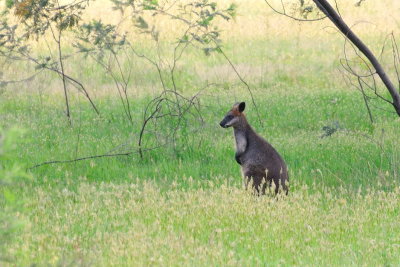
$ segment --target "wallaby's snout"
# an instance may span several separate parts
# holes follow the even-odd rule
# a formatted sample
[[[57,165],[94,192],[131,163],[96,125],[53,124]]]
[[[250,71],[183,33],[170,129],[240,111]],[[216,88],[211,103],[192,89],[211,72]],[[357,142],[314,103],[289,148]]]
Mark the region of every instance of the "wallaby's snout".
[[[232,121],[233,117],[233,115],[231,115],[228,113],[220,123],[220,126],[224,128],[229,128],[227,127],[233,126],[229,123]]]
[[[233,107],[227,114],[224,118],[220,123],[220,126],[224,128],[226,128],[234,126],[240,121],[240,117],[242,116],[242,112],[244,111],[245,107],[245,102],[240,102],[242,103],[236,103]]]

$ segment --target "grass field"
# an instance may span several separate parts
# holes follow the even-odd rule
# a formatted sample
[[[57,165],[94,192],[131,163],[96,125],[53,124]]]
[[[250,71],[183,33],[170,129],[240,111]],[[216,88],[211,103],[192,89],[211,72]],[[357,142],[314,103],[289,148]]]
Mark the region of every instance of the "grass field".
[[[142,160],[136,152],[130,156],[92,159],[70,163],[46,165],[28,171],[32,179],[11,185],[0,184],[5,197],[0,198],[1,218],[14,218],[0,223],[2,232],[11,224],[19,225],[1,248],[0,265],[12,266],[47,265],[76,266],[146,265],[177,266],[185,265],[204,266],[213,265],[258,266],[293,265],[398,266],[400,262],[400,145],[399,141],[400,121],[389,107],[376,100],[371,107],[375,122],[370,123],[361,94],[345,83],[340,73],[339,60],[342,55],[343,39],[328,27],[329,22],[297,23],[273,13],[263,1],[238,1],[238,16],[233,23],[220,23],[224,50],[252,90],[263,124],[259,123],[255,107],[247,90],[221,54],[207,56],[191,47],[177,64],[177,84],[182,94],[190,97],[207,83],[217,83],[199,95],[203,120],[201,124],[195,115],[178,131],[176,143],[146,152]],[[71,159],[107,153],[120,153],[136,149],[145,106],[161,89],[156,70],[144,60],[129,54],[132,58],[132,81],[128,90],[133,116],[132,124],[126,119],[112,79],[92,60],[76,55],[69,57],[65,62],[67,72],[84,83],[102,114],[95,114],[83,96],[70,87],[72,125],[66,119],[60,78],[44,71],[27,82],[0,87],[0,144],[11,135],[10,129],[17,128],[23,130],[10,149],[0,150],[2,165],[0,175],[17,165],[24,169],[46,161]],[[218,124],[235,101],[247,101],[246,115],[253,127],[275,147],[287,162],[291,181],[289,197],[276,197],[270,195],[258,198],[243,190],[240,169],[234,159],[234,141],[231,129],[222,129]],[[391,1],[366,1],[357,8],[345,1],[338,1],[343,16],[351,25],[361,20],[374,22],[357,24],[354,28],[377,54],[386,35],[393,31],[397,38],[399,30],[396,18],[400,5]],[[32,75],[34,67],[25,63],[0,61],[4,80],[20,79]],[[173,22],[157,21],[161,26],[162,52],[166,62],[171,60],[174,32]],[[106,11],[106,1],[97,1],[87,16],[112,21],[116,18]],[[155,55],[145,39],[134,43],[141,52]],[[390,73],[394,73],[389,50],[385,50],[381,58]],[[152,147],[157,140],[151,133],[145,136],[145,147]],[[156,126],[162,132],[170,128],[167,120]],[[39,42],[35,50],[40,54],[47,48]],[[125,69],[129,63],[123,55],[120,59]],[[324,137],[327,129],[335,129],[334,134]],[[71,51],[71,47],[65,45],[64,52]]]
[[[292,192],[288,198],[276,200],[272,197],[256,198],[235,187],[224,185],[207,189],[188,189],[172,188],[163,194],[153,183],[137,181],[127,183],[93,183],[72,181],[78,186],[75,190],[66,187],[57,189],[47,186],[37,187],[31,191],[30,201],[26,208],[30,221],[10,250],[17,260],[18,265],[28,265],[34,262],[45,264],[110,266],[133,265],[196,265],[257,265],[371,265],[394,266],[398,264],[400,227],[398,221],[400,198],[398,188],[389,193],[375,190],[363,195],[349,191],[333,192],[326,188],[320,193],[309,193],[312,188],[302,187]]]

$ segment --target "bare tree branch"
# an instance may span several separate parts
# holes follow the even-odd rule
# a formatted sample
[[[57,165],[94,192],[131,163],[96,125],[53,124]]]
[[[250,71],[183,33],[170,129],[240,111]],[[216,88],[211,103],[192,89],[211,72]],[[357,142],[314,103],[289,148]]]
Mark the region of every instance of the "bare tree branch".
[[[336,27],[345,37],[345,39],[350,41],[355,52],[369,70],[369,74],[365,75],[358,74],[352,67],[346,53],[346,49],[344,49],[345,59],[341,63],[344,69],[356,77],[358,81],[358,86],[366,85],[369,88],[374,91],[375,95],[386,102],[391,104],[398,116],[400,116],[400,72],[398,69],[398,65],[400,65],[399,53],[398,52],[397,45],[393,35],[392,39],[393,61],[395,65],[395,69],[399,86],[397,89],[395,87],[379,61],[372,52],[352,30],[345,22],[340,14],[336,0],[335,1],[336,10],[331,6],[327,0],[312,0],[325,16],[329,18]],[[386,99],[378,93],[377,87],[374,75],[377,74],[385,86],[391,96],[391,100]],[[303,20],[287,14],[283,2],[281,1],[283,7],[283,11],[280,11],[275,8],[266,0],[265,1],[274,12],[302,22]],[[359,51],[366,57],[375,70],[373,72],[368,63],[358,52]],[[364,79],[370,77],[373,79],[373,86],[370,86]],[[360,88],[360,90],[364,93],[364,87]],[[363,0],[360,0],[357,5],[359,5]]]
[[[365,105],[367,109],[368,113],[371,123],[375,123],[374,122],[371,111],[369,106],[367,97],[364,90],[363,86],[361,82],[361,78],[358,78],[359,87],[360,87],[363,97]]]
[[[378,75],[391,95],[393,101],[391,103],[395,110],[399,117],[400,115],[400,97],[399,93],[396,89],[386,73],[380,63],[372,52],[358,37],[347,25],[344,21],[332,6],[325,0],[313,0],[316,5],[321,9],[336,26],[340,30],[368,59],[371,63],[375,69]]]
[[[0,83],[0,87],[3,86],[7,85],[8,84],[12,84],[24,82],[30,81],[34,79],[39,73],[41,73],[42,70],[41,70],[36,73],[26,78],[25,78],[18,80],[1,80]]]
[[[95,155],[68,160],[56,160],[43,162],[27,168],[27,170],[31,170],[45,165],[55,164],[66,163],[70,163],[91,159],[95,159],[100,158],[111,157],[128,156],[139,153],[139,151],[129,151],[129,152],[110,154]],[[143,151],[149,151],[157,149],[162,146],[157,147],[150,148],[146,149],[141,150]]]

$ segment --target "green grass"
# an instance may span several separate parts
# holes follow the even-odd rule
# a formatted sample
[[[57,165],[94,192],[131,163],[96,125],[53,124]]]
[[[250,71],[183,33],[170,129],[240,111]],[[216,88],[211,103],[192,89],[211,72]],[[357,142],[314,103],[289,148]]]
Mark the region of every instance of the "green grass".
[[[219,101],[207,96],[202,97],[205,123],[199,126],[195,120],[177,135],[185,138],[185,142],[178,138],[176,151],[169,146],[144,154],[144,160],[136,154],[129,157],[106,158],[66,164],[47,165],[31,170],[34,179],[16,191],[16,197],[25,204],[21,212],[11,212],[24,224],[7,248],[6,254],[13,264],[118,266],[123,265],[339,265],[397,265],[399,257],[399,171],[400,151],[396,137],[400,127],[397,121],[382,112],[379,122],[372,125],[368,122],[361,100],[356,92],[325,91],[319,92],[269,92],[269,98],[261,98],[259,91],[256,95],[265,127],[258,125],[253,105],[248,105],[248,118],[259,132],[275,146],[289,165],[291,184],[289,197],[277,200],[270,195],[259,199],[248,195],[242,188],[239,166],[234,162],[233,131],[220,128],[218,124],[233,100],[228,97],[220,97]],[[103,113],[100,118],[86,105],[74,106],[73,125],[69,125],[63,113],[62,98],[57,96],[44,97],[41,105],[34,96],[7,97],[1,111],[4,115],[3,127],[17,124],[27,131],[17,144],[18,163],[26,167],[48,160],[59,160],[104,153],[121,144],[128,144],[115,152],[135,148],[141,118],[137,115],[132,127],[122,113],[117,99],[106,97],[99,100]],[[333,125],[336,120],[342,128],[329,137],[322,138],[324,125]],[[135,114],[140,114],[149,98],[132,99]]]
[[[176,82],[182,95],[191,96],[208,82],[218,84],[200,94],[202,123],[194,116],[188,116],[185,125],[179,129],[175,143],[145,153],[142,160],[137,153],[127,157],[100,158],[70,163],[47,165],[29,170],[33,180],[19,183],[11,189],[18,208],[12,208],[7,198],[0,198],[1,218],[17,218],[16,223],[25,227],[13,229],[16,234],[6,245],[4,265],[16,266],[39,265],[89,265],[93,266],[150,265],[172,266],[191,265],[199,266],[216,265],[264,266],[287,265],[349,265],[396,266],[400,264],[399,184],[400,180],[399,118],[380,108],[392,109],[376,101],[372,107],[375,123],[370,124],[361,94],[344,82],[337,69],[343,43],[340,37],[319,32],[321,26],[300,25],[284,22],[281,30],[273,26],[278,20],[270,15],[266,35],[261,32],[266,14],[259,6],[250,5],[248,14],[244,12],[232,28],[225,25],[224,50],[250,86],[255,98],[263,125],[259,123],[256,111],[248,91],[219,53],[207,57],[191,47],[177,65]],[[2,170],[8,170],[15,164],[26,169],[41,162],[136,150],[145,105],[161,90],[158,74],[150,64],[132,55],[132,81],[128,90],[133,116],[132,125],[126,118],[113,82],[94,61],[76,55],[65,59],[66,71],[85,85],[102,114],[98,117],[80,94],[69,87],[72,115],[72,126],[65,117],[61,83],[58,76],[44,72],[28,82],[0,87],[0,129],[21,128],[26,132],[15,144],[11,159],[4,160]],[[251,125],[276,148],[288,164],[291,182],[289,196],[277,199],[270,195],[257,199],[243,190],[239,164],[234,161],[234,141],[232,129],[221,129],[219,122],[235,101],[247,101],[246,114]],[[20,63],[1,62],[6,77],[19,79],[29,76],[33,66]],[[157,125],[150,125],[151,130],[157,129],[161,140],[171,128],[172,120],[160,120]],[[379,39],[365,28],[362,35],[374,51],[379,51]],[[147,132],[144,147],[154,147],[159,139]],[[137,45],[141,52],[156,54],[144,40]],[[171,58],[171,43],[161,43],[166,61]],[[162,69],[167,88],[172,86],[166,63]],[[322,138],[326,126],[339,128],[332,135]],[[393,75],[392,58],[385,57],[384,64]],[[123,55],[121,60],[124,70],[129,66]],[[0,233],[9,226],[1,220]],[[0,189],[9,192],[9,186],[0,184]],[[42,53],[44,46],[36,48]],[[374,16],[373,8],[367,10]]]
[[[281,95],[277,92],[270,92],[267,98],[259,98],[260,92],[256,96],[264,126],[260,126],[253,107],[248,100],[248,118],[258,132],[277,148],[289,165],[290,173],[294,180],[310,184],[316,182],[333,186],[345,185],[351,187],[376,185],[382,179],[381,174],[388,172],[396,175],[393,179],[398,181],[398,145],[395,139],[399,126],[397,120],[386,119],[373,125],[370,124],[364,110],[362,101],[356,92],[323,92],[303,93],[294,92]],[[26,168],[48,160],[64,160],[106,153],[114,149],[113,153],[136,150],[139,132],[142,121],[142,111],[149,98],[132,99],[133,114],[137,114],[132,125],[127,120],[117,99],[105,98],[98,103],[102,112],[101,117],[97,116],[88,105],[83,104],[79,107],[73,106],[73,126],[69,125],[63,113],[62,98],[54,96],[44,98],[41,105],[34,97],[21,96],[16,99],[10,97],[1,110],[6,114],[3,127],[16,124],[27,131],[18,148],[19,160]],[[151,179],[175,179],[181,177],[190,177],[201,180],[211,180],[221,177],[240,177],[239,167],[233,159],[234,149],[234,139],[231,128],[227,130],[220,128],[218,124],[234,100],[226,97],[219,99],[219,104],[210,97],[202,97],[204,123],[200,124],[194,118],[178,132],[175,150],[170,146],[145,153],[143,160],[137,154],[127,157],[93,159],[74,163],[43,166],[33,170],[37,183],[52,181],[62,182],[62,177],[86,177],[91,181],[103,181],[130,180],[134,178]],[[331,136],[322,139],[324,125],[334,127],[337,122],[341,128]],[[145,138],[145,147],[152,147],[156,145],[152,136],[148,134]],[[159,125],[159,132],[163,132],[163,126]]]
[[[67,266],[73,265],[114,266],[141,266],[148,265],[171,266],[247,265],[257,266],[326,265],[335,266],[352,265],[397,266],[400,255],[399,245],[400,227],[398,220],[400,200],[400,188],[393,189],[390,193],[378,190],[370,191],[366,194],[355,193],[343,189],[338,192],[319,188],[320,192],[309,193],[312,188],[302,187],[291,193],[288,198],[276,199],[270,196],[258,198],[228,184],[203,190],[191,188],[185,190],[175,187],[164,193],[151,182],[132,181],[119,184],[109,183],[89,183],[85,180],[73,181],[77,185],[75,190],[45,186],[33,188],[24,214],[20,218],[29,218],[29,222],[9,251],[15,257],[17,266],[25,266],[34,263]]]

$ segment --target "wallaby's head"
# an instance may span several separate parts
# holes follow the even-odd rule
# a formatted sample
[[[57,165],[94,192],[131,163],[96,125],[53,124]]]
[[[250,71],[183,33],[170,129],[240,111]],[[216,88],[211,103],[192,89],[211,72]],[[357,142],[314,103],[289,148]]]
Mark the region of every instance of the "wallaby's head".
[[[226,115],[222,121],[220,122],[220,126],[224,128],[232,127],[236,127],[242,124],[245,120],[243,112],[245,108],[245,102],[239,102],[241,103],[236,103],[232,108]]]

